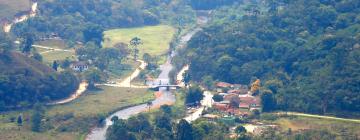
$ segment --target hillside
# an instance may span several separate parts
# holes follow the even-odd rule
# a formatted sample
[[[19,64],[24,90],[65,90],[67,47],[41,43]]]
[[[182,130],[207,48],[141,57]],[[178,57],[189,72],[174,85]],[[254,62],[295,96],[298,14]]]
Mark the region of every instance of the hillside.
[[[2,54],[1,57],[2,57],[0,60],[0,68],[2,73],[7,73],[12,74],[20,72],[25,70],[29,71],[31,76],[42,76],[48,74],[54,73],[54,70],[47,66],[42,64],[43,63],[34,60],[27,57],[22,54],[16,52],[12,52],[9,54],[5,54],[7,55]]]
[[[37,61],[27,57],[22,54],[15,52],[10,52],[8,53],[0,53],[0,58],[0,110],[6,110],[11,108],[15,108],[24,107],[30,106],[37,102],[45,102],[65,98],[71,94],[77,89],[79,81],[77,79],[72,73],[66,72],[57,73],[53,70],[47,66]]]
[[[0,0],[0,19],[11,19],[19,12],[26,11],[30,9],[30,0]]]
[[[257,78],[261,79],[262,88],[259,94],[263,95],[263,111],[280,110],[287,110],[314,113],[334,113],[340,115],[348,114],[342,112],[360,112],[360,84],[360,65],[359,61],[360,19],[358,15],[360,2],[355,0],[345,1],[338,1],[296,0],[282,3],[273,1],[265,4],[250,5],[246,8],[242,8],[243,4],[226,7],[215,13],[213,24],[197,34],[192,38],[184,58],[189,58],[191,63],[190,72],[194,80],[202,82],[203,78],[248,85]],[[270,7],[268,12],[260,12],[261,6]],[[246,13],[243,17],[240,13]]]

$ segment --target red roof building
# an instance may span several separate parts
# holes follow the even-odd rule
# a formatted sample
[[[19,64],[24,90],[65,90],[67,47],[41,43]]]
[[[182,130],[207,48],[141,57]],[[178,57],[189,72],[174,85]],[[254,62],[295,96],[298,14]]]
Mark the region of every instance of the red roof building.
[[[232,84],[224,82],[218,82],[216,85],[216,87],[221,88],[229,88],[233,85]]]

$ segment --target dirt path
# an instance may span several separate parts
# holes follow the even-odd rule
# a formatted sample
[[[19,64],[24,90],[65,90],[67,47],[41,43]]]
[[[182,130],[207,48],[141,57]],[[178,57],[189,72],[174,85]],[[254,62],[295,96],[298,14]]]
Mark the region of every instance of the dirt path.
[[[147,86],[139,86],[133,85],[132,86],[131,81],[139,75],[141,71],[145,69],[147,65],[147,63],[142,60],[135,60],[141,63],[139,67],[129,76],[127,77],[119,83],[111,84],[96,84],[99,85],[115,87],[120,87],[137,88],[150,88]]]
[[[53,103],[46,104],[49,105],[58,105],[68,103],[76,99],[82,95],[86,90],[88,86],[88,82],[84,81],[80,83],[79,87],[73,95],[70,95],[72,96],[66,99],[61,100],[52,102]]]
[[[319,115],[309,114],[294,112],[278,112],[273,114],[282,115],[291,115],[295,116],[308,117],[316,118],[325,119],[336,120],[349,122],[360,123],[360,119],[352,119],[340,118],[332,116],[325,116]]]
[[[177,75],[177,79],[175,80],[177,80],[177,84],[181,86],[181,87],[185,87],[185,83],[183,81],[184,78],[183,75],[188,69],[189,71],[189,65],[187,65],[183,67]]]

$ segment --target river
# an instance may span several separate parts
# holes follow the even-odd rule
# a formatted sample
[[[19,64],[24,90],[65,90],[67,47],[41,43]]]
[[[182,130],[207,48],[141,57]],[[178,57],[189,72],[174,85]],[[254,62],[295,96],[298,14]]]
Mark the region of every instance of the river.
[[[148,108],[147,104],[142,104],[136,106],[130,107],[116,112],[107,117],[105,121],[105,126],[92,129],[88,136],[87,135],[86,140],[105,140],[106,138],[106,131],[112,124],[111,118],[115,116],[116,116],[120,119],[127,119],[132,116],[148,110]],[[157,79],[155,81],[155,85],[157,81],[159,85],[159,83],[160,83],[164,85],[169,84],[170,79],[169,76],[170,71],[173,69],[173,64],[172,66],[171,61],[174,55],[176,55],[176,53],[174,50],[168,57],[166,62],[162,65],[160,67],[161,72]],[[159,106],[170,103],[175,103],[176,99],[174,94],[166,90],[166,88],[161,88],[158,90],[164,94],[161,97],[156,99],[152,102],[152,106]],[[201,30],[201,25],[202,25],[208,21],[207,17],[205,16],[199,16],[198,19],[198,24],[199,26],[188,32],[188,33],[181,37],[180,42],[177,47],[178,48],[183,47],[191,38],[195,33]]]

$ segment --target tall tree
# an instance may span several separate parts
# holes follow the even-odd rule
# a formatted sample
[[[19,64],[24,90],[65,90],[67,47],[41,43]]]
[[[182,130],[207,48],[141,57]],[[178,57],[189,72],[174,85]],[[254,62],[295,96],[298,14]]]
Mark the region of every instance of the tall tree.
[[[177,126],[176,136],[176,140],[193,140],[193,132],[192,127],[186,120],[182,119],[182,121],[181,119]]]
[[[22,126],[23,120],[21,115],[19,115],[17,119],[17,122],[18,126]]]
[[[34,42],[34,38],[33,34],[29,33],[26,33],[24,37],[24,40],[22,44],[22,49],[21,49],[23,53],[29,54],[31,52],[32,46]]]
[[[130,40],[130,44],[133,48],[133,53],[135,61],[138,57],[138,55],[139,51],[138,46],[142,44],[142,40],[140,38],[136,37],[135,37]]]
[[[58,71],[58,67],[59,65],[57,61],[53,61],[52,68],[56,71]]]

